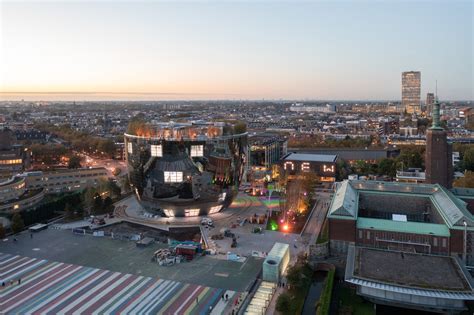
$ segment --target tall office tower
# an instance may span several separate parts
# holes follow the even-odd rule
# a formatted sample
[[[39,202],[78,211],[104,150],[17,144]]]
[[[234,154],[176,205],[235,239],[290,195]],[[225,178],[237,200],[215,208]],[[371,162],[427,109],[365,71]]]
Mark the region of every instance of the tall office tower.
[[[433,107],[435,100],[434,93],[427,93],[426,100],[426,112],[427,116],[432,116]]]
[[[451,189],[453,176],[452,155],[452,149],[451,145],[447,140],[447,133],[440,125],[440,104],[436,98],[433,105],[433,110],[432,114],[433,120],[432,127],[428,129],[426,137],[426,154],[425,158],[426,170],[426,182],[430,184],[439,184]]]
[[[412,71],[408,72],[402,72],[402,108],[408,113],[414,113],[419,114],[421,111],[420,101],[421,85],[421,73],[417,71]]]

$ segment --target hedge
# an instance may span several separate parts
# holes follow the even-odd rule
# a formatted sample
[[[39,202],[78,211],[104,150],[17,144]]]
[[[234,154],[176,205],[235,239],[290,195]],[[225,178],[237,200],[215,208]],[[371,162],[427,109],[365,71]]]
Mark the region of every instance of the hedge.
[[[327,275],[324,285],[323,291],[317,304],[317,309],[316,314],[319,315],[328,315],[329,313],[330,306],[333,286],[334,280],[335,270],[330,270]]]
[[[36,223],[43,222],[52,218],[58,214],[58,212],[63,212],[67,203],[68,203],[74,206],[81,206],[81,202],[82,202],[80,193],[73,193],[71,194],[63,195],[53,200],[47,200],[35,208],[31,209],[24,210],[20,212],[22,218],[26,226],[32,225]]]

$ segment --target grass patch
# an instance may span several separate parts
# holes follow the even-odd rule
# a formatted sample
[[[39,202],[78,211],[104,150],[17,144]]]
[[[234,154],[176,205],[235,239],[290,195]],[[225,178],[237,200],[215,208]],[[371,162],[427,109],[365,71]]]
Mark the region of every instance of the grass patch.
[[[340,287],[339,290],[340,305],[339,307],[338,314],[368,315],[375,315],[374,306],[373,308],[373,303],[367,301],[362,298],[356,294],[355,290],[348,287]]]

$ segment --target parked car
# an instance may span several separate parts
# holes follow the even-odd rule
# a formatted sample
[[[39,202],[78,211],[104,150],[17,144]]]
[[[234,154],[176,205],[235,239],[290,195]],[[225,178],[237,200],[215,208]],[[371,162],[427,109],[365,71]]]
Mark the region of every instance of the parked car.
[[[212,227],[214,226],[213,223],[212,219],[208,218],[202,218],[201,221],[201,225],[206,225]]]

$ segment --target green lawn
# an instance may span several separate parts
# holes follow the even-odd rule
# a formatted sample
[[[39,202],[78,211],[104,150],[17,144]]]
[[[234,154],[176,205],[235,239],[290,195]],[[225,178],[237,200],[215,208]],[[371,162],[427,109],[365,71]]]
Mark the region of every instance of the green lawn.
[[[375,315],[374,306],[373,308],[373,303],[366,301],[356,294],[355,290],[345,287],[341,287],[339,290],[339,296],[341,303],[338,314],[368,315]]]

